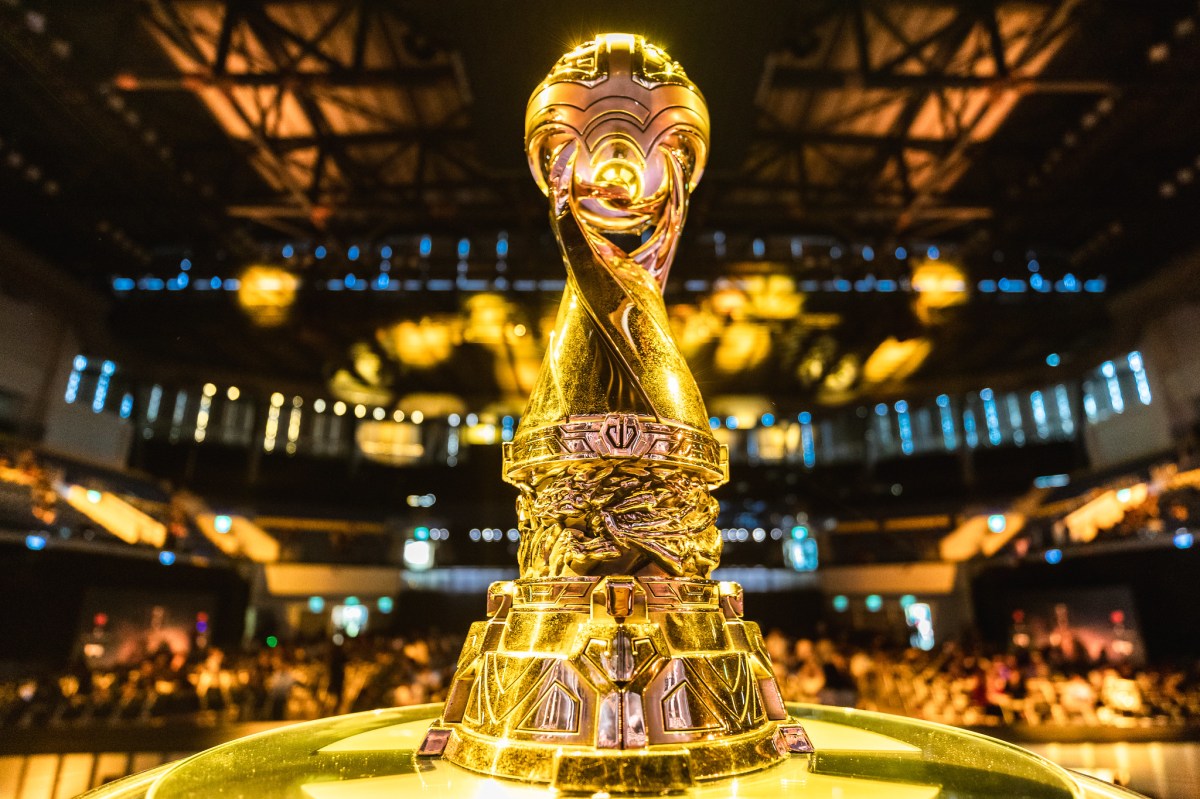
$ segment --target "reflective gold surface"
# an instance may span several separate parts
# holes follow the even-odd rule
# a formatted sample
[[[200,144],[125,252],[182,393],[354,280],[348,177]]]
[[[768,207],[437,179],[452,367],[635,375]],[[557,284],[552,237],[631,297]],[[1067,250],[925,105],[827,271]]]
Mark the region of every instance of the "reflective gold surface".
[[[229,799],[390,799],[421,796],[442,799],[534,799],[547,796],[546,787],[518,781],[497,779],[457,767],[443,759],[418,758],[417,752],[439,707],[429,705],[369,712],[301,724],[246,738],[108,785],[87,795],[88,799],[182,799],[186,797],[225,797]],[[1135,794],[1067,771],[1013,745],[942,725],[867,712],[815,706],[788,705],[789,714],[803,722],[818,753],[791,757],[778,767],[721,780],[703,782],[679,795],[694,799],[788,799],[985,799],[1137,799]],[[622,794],[614,789],[607,792],[614,799]]]

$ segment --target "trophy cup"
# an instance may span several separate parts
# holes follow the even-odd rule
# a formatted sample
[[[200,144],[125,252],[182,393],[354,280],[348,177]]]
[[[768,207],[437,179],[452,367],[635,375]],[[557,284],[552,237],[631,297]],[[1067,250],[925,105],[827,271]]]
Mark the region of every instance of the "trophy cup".
[[[741,587],[708,579],[719,560],[718,505],[709,492],[728,480],[727,453],[711,434],[702,397],[670,330],[662,293],[683,226],[690,192],[699,181],[706,161],[709,121],[704,98],[676,61],[640,36],[608,33],[565,54],[529,99],[524,141],[532,174],[549,200],[551,220],[567,271],[566,288],[535,389],[513,439],[504,446],[504,478],[519,489],[520,578],[488,589],[488,619],[471,627],[442,717],[423,743],[422,752],[489,775],[545,783],[563,791],[663,792],[771,766],[795,752],[812,752],[801,726],[789,720],[759,628],[743,619]]]

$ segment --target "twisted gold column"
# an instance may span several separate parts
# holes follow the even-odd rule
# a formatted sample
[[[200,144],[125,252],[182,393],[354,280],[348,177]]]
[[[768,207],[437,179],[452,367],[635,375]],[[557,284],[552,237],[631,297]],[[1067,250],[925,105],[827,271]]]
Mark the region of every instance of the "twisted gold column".
[[[719,562],[718,506],[709,491],[727,480],[727,455],[709,431],[704,401],[669,328],[662,292],[685,218],[688,198],[703,172],[708,143],[708,114],[702,95],[666,53],[636,36],[609,34],[565,54],[531,98],[526,115],[526,147],[534,177],[550,199],[550,215],[567,271],[567,284],[541,373],[516,433],[504,450],[504,478],[519,488],[520,580],[491,586],[487,620],[472,626],[442,718],[422,747],[464,767],[499,776],[549,783],[564,791],[626,791],[659,793],[768,766],[808,746],[802,730],[788,719],[758,626],[742,620],[741,587],[707,579]]]

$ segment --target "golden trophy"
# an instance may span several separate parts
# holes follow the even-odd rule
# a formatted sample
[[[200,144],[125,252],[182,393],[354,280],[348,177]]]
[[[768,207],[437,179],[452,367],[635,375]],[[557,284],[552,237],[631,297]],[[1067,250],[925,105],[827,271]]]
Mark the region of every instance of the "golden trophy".
[[[519,489],[520,578],[489,587],[486,620],[472,625],[445,705],[382,709],[288,726],[221,745],[94,790],[88,799],[186,799],[215,796],[263,799],[391,799],[420,796],[531,799],[548,796],[682,795],[696,799],[816,797],[851,799],[997,799],[1124,799],[1135,795],[1056,766],[1015,746],[943,725],[850,709],[784,704],[758,626],[742,619],[742,589],[709,579],[721,552],[712,490],[727,480],[727,455],[711,434],[700,392],[669,331],[662,293],[690,196],[704,168],[709,120],[702,95],[663,51],[637,36],[609,34],[563,56],[529,101],[525,143],[534,176],[545,192],[569,277],[539,380],[518,429],[504,451],[504,477]]]
[[[708,579],[719,560],[718,505],[709,492],[728,480],[727,454],[711,434],[701,393],[671,334],[662,293],[684,222],[690,192],[700,180],[707,156],[709,120],[704,98],[676,61],[638,35],[608,34],[566,53],[532,95],[526,111],[525,140],[530,169],[546,196],[567,272],[566,287],[541,372],[517,431],[504,450],[504,478],[519,489],[520,579],[490,587],[487,620],[472,625],[441,720],[431,731],[421,751],[490,775],[550,784],[561,791],[665,792],[774,765],[792,752],[812,752],[801,726],[790,722],[758,626],[743,620],[741,587]],[[628,252],[617,241],[637,243]]]

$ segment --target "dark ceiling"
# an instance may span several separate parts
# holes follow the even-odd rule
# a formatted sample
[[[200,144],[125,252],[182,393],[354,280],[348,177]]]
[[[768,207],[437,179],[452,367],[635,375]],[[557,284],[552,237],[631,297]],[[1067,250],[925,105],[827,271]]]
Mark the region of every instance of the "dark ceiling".
[[[391,3],[380,0],[53,0],[16,0],[0,8],[0,228],[86,284],[108,295],[115,276],[171,278],[188,257],[195,277],[234,277],[249,262],[282,260],[311,286],[354,268],[349,248],[395,247],[397,267],[422,280],[463,275],[453,247],[462,236],[472,240],[471,277],[495,278],[494,241],[503,230],[511,242],[503,285],[561,277],[544,219],[545,206],[524,165],[521,119],[529,92],[563,51],[600,31],[636,31],[665,46],[706,94],[713,118],[712,162],[693,204],[676,274],[675,301],[702,303],[708,288],[684,291],[686,277],[736,276],[756,259],[800,279],[906,278],[913,265],[891,253],[938,247],[976,281],[1021,275],[1035,255],[1048,279],[1104,277],[1109,293],[1141,281],[1173,253],[1194,246],[1200,128],[1200,52],[1195,2],[1094,0],[840,0],[792,2],[514,2]],[[457,297],[407,291],[387,299],[303,297],[291,327],[256,333],[229,302],[198,295],[121,296],[113,307],[114,346],[153,363],[184,363],[305,380],[330,373],[349,345],[392,319],[460,307]],[[969,381],[982,370],[1020,370],[1049,350],[1101,346],[1102,297],[1019,297],[981,304],[929,334],[936,352],[918,378]],[[805,312],[839,314],[838,348],[869,353],[885,336],[916,336],[923,329],[904,298],[809,295]],[[773,334],[777,353],[806,351],[807,334]],[[532,319],[554,298],[513,297]],[[426,234],[434,239],[429,259],[414,253]]]

